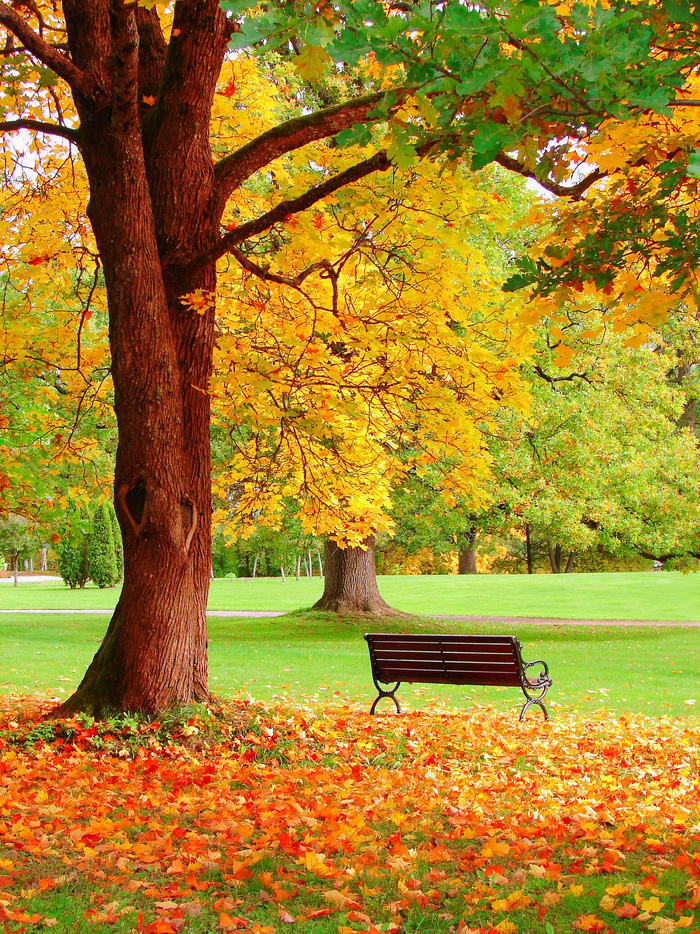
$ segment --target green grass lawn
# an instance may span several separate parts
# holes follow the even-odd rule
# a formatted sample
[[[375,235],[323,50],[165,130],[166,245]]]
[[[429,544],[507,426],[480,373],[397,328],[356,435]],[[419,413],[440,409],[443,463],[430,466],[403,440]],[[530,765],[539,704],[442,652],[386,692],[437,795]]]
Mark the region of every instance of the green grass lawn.
[[[700,574],[652,573],[641,572],[556,575],[398,576],[379,577],[379,589],[390,604],[407,613],[441,615],[526,616],[559,618],[700,621]],[[321,595],[322,583],[318,578],[297,580],[261,579],[254,580],[216,580],[211,583],[209,610],[268,611],[291,611],[310,606]],[[111,609],[118,599],[118,589],[100,590],[94,587],[73,591],[61,584],[22,583],[16,588],[7,582],[0,585],[0,609]]]
[[[482,623],[468,625],[469,631],[487,633],[508,630],[522,639],[525,659],[545,658],[555,683],[549,694],[551,711],[555,716],[558,708],[588,712],[602,708],[618,713],[628,711],[682,715],[700,710],[699,660],[700,642],[696,628],[588,626],[524,626]],[[368,623],[347,623],[324,615],[300,613],[274,619],[214,618],[210,620],[210,673],[212,690],[225,696],[244,691],[261,700],[272,696],[365,699],[368,705],[374,697],[367,650],[362,635]],[[82,615],[15,615],[0,616],[0,693],[70,692],[82,676],[108,625],[105,617]],[[415,685],[404,685],[398,694],[408,708],[428,707],[434,698],[457,707],[481,703],[499,708],[515,708],[523,701],[517,689]],[[418,631],[436,627],[430,619],[379,623],[382,629]],[[443,621],[439,625],[442,630],[464,631],[465,623]],[[697,699],[698,707],[685,703]]]

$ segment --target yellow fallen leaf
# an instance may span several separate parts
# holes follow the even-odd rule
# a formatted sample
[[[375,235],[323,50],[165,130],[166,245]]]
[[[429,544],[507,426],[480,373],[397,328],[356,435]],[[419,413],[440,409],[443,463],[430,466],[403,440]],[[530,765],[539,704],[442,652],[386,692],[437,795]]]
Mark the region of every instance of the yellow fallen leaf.
[[[621,883],[619,883],[614,885],[606,887],[605,891],[609,895],[614,898],[623,895],[627,894],[629,890],[627,886]]]

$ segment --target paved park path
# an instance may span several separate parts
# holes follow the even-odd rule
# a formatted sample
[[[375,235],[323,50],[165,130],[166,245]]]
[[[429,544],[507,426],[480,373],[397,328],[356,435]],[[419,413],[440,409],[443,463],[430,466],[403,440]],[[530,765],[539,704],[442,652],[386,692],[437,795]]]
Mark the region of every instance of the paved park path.
[[[564,626],[617,626],[640,627],[693,627],[700,628],[700,621],[661,621],[639,620],[604,620],[534,617],[492,616],[467,616],[429,615],[422,614],[427,619],[445,620],[467,622],[499,622],[517,625]],[[21,614],[52,615],[56,614],[109,615],[113,613],[113,609],[0,609],[0,614],[8,614],[17,615]],[[286,611],[230,611],[208,610],[206,616],[216,618],[271,618],[286,615]]]

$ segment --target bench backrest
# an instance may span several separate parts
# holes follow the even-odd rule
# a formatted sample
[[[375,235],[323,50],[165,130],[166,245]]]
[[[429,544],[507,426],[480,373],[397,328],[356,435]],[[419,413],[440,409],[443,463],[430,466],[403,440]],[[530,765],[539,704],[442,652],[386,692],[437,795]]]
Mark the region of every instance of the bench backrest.
[[[412,682],[517,686],[522,686],[522,664],[519,641],[513,636],[497,635],[493,636],[479,635],[366,633],[365,638],[368,644],[374,678],[383,683]]]

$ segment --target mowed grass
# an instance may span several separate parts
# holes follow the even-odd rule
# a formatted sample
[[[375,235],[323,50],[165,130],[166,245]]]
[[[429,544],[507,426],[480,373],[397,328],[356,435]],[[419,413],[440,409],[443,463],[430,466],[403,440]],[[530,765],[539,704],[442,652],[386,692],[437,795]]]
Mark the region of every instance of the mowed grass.
[[[379,576],[380,592],[393,607],[410,614],[545,617],[571,619],[700,621],[700,574],[638,572],[630,573],[547,575]],[[311,606],[322,594],[322,582],[319,578],[282,580],[260,578],[255,580],[221,579],[211,582],[209,610],[289,612]],[[17,588],[3,581],[0,585],[0,609],[112,609],[119,596],[118,589],[100,590],[92,586],[73,591],[59,583],[21,583]]]
[[[248,694],[257,699],[308,697],[310,702],[336,698],[371,703],[375,695],[363,632],[369,628],[398,631],[464,631],[490,633],[509,631],[522,640],[526,660],[545,659],[555,683],[547,698],[551,713],[606,710],[612,713],[635,712],[650,714],[693,715],[700,707],[700,642],[697,628],[545,625],[485,623],[407,619],[374,623],[345,621],[323,614],[306,612],[275,618],[210,618],[210,687],[221,696]],[[76,686],[103,637],[108,622],[103,615],[15,615],[0,616],[0,693],[67,695]],[[519,690],[511,688],[405,685],[398,691],[403,706],[411,710],[428,709],[436,702],[462,708],[480,704],[517,711],[523,700]],[[392,711],[391,701],[384,701],[379,710]]]

